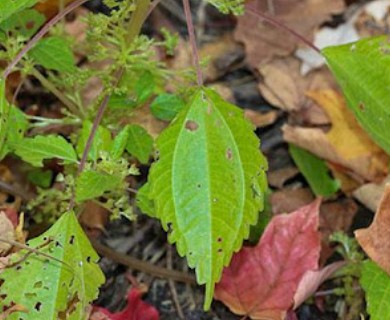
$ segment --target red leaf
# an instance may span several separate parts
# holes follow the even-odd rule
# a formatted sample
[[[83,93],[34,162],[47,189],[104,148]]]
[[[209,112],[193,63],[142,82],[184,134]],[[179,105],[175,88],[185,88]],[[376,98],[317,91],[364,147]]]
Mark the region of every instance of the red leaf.
[[[126,308],[120,312],[114,313],[109,312],[107,309],[95,306],[93,311],[90,317],[90,320],[141,320],[159,320],[159,314],[157,310],[152,306],[144,302],[141,298],[144,292],[137,288],[132,288],[129,293],[127,299],[128,302]]]
[[[235,254],[229,267],[224,270],[222,280],[216,285],[215,298],[222,301],[235,313],[249,316],[253,319],[284,319],[287,310],[293,306],[293,298],[299,283],[306,271],[318,269],[318,263],[320,252],[320,235],[318,231],[320,199],[297,210],[292,213],[275,216],[267,227],[258,245],[252,248],[245,247],[239,252]]]

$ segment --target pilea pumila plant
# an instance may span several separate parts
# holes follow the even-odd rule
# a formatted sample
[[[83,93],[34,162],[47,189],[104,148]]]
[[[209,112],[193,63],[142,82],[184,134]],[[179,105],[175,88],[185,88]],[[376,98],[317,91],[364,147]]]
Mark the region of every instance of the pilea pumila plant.
[[[38,187],[38,196],[27,204],[37,222],[53,222],[53,226],[39,237],[30,240],[26,246],[0,236],[0,241],[19,247],[19,251],[11,255],[6,267],[0,274],[1,310],[9,313],[9,319],[84,319],[88,312],[88,306],[97,296],[104,277],[97,264],[97,256],[76,219],[88,201],[92,201],[110,211],[113,218],[123,215],[131,220],[135,219],[128,191],[128,176],[139,174],[136,163],[147,164],[154,149],[156,161],[152,164],[147,183],[137,193],[137,204],[143,212],[160,220],[170,242],[175,244],[180,255],[186,257],[190,267],[195,268],[198,283],[206,285],[205,310],[211,305],[215,283],[219,281],[223,268],[249,235],[250,227],[255,224],[262,209],[267,187],[265,173],[268,164],[259,149],[259,141],[240,109],[223,100],[215,91],[204,87],[191,15],[189,0],[183,1],[196,73],[186,70],[173,73],[154,57],[155,47],[163,47],[169,52],[176,43],[175,36],[164,30],[164,40],[156,41],[141,34],[141,29],[150,11],[159,3],[148,0],[104,1],[111,10],[111,15],[89,14],[84,18],[88,26],[85,40],[76,43],[57,23],[68,13],[87,1],[76,0],[45,24],[45,16],[32,8],[39,0],[1,0],[0,5],[0,59],[8,64],[0,81],[0,158],[10,155],[18,157],[30,165],[31,179]],[[377,111],[385,113],[383,101],[389,101],[388,89],[378,90],[379,100],[369,94],[368,90],[383,74],[370,73],[370,80],[362,77],[367,66],[360,64],[358,54],[379,55],[377,47],[387,49],[383,39],[371,39],[351,47],[329,48],[323,52],[344,89],[351,106],[362,125],[384,149],[388,150],[386,135],[389,131],[371,125]],[[61,102],[63,108],[59,119],[27,115],[6,99],[6,79],[13,72],[18,72],[21,78],[34,77]],[[130,114],[149,102],[154,117],[172,122],[156,140],[141,126],[122,121]],[[242,14],[243,0],[208,0],[224,13]],[[103,89],[92,101],[86,101],[81,94],[91,79],[99,79]],[[54,177],[42,170],[44,160],[57,159],[64,169]],[[42,134],[48,126],[66,126],[75,128],[69,136]],[[289,29],[252,8],[253,13],[288,31],[313,47],[310,43]],[[81,52],[89,63],[77,64],[73,52]],[[357,106],[367,99],[371,107],[364,115]],[[168,80],[175,92],[164,92]],[[351,73],[346,64],[353,65],[357,73]],[[60,188],[50,188],[52,178]]]

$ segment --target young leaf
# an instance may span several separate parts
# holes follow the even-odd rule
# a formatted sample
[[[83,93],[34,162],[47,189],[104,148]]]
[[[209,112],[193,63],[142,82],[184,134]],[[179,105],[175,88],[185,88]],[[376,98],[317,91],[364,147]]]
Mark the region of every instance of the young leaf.
[[[144,164],[148,163],[150,155],[153,150],[153,143],[154,143],[153,139],[149,134],[143,127],[136,125],[128,125],[128,138],[126,148],[127,152],[136,157],[140,162]]]
[[[112,144],[111,150],[110,153],[113,159],[115,160],[120,158],[125,150],[129,134],[129,131],[128,126],[125,126],[116,136]]]
[[[110,152],[112,145],[112,141],[111,134],[109,130],[101,126],[100,125],[95,136],[90,150],[88,155],[88,159],[94,161],[98,159],[99,154],[101,151]],[[76,149],[79,156],[81,157],[85,147],[92,128],[92,123],[89,121],[84,121],[81,130],[79,139],[77,143]]]
[[[100,196],[104,194],[104,192],[116,189],[121,182],[121,178],[117,176],[98,172],[90,170],[86,171],[83,171],[77,179],[76,182],[76,201],[81,202],[89,199],[93,199]]]
[[[2,79],[4,78],[0,78],[0,157],[1,155],[0,160],[5,156],[5,152],[3,151],[5,147],[5,139],[7,135],[8,127],[9,120],[10,106],[7,100],[6,101],[5,88],[5,80]]]
[[[74,320],[85,319],[88,304],[97,297],[99,287],[104,281],[104,276],[97,264],[98,257],[81,228],[74,213],[68,212],[63,215],[49,230],[42,235],[29,241],[29,247],[37,250],[45,255],[36,254],[24,249],[12,255],[9,263],[15,263],[14,267],[5,268],[0,275],[0,291],[5,293],[0,301],[0,310],[4,310],[15,304],[22,306],[28,313],[21,311],[13,313],[6,319],[12,320],[47,319],[65,319]]]
[[[11,146],[15,150],[15,154],[22,158],[25,161],[36,167],[42,167],[43,165],[42,161],[45,159],[51,159],[56,158],[62,160],[65,164],[72,163],[77,163],[77,156],[75,151],[72,145],[68,142],[61,136],[48,135],[50,136],[36,136],[33,138],[25,138],[21,140],[18,144]]]
[[[156,216],[160,219],[165,230],[170,230],[169,241],[176,244],[180,255],[186,255],[190,267],[196,268],[197,279],[200,284],[206,284],[205,308],[208,309],[211,303],[215,284],[220,278],[223,267],[228,264],[234,251],[240,249],[243,239],[248,238],[250,226],[256,223],[259,211],[263,208],[264,191],[266,187],[265,172],[267,164],[259,149],[259,141],[253,132],[253,128],[244,118],[241,110],[226,102],[211,89],[200,88],[192,97],[189,104],[160,136],[157,141],[157,148],[161,157],[152,166],[149,177],[150,189],[150,197],[154,200]]]
[[[244,0],[207,0],[209,3],[213,5],[219,10],[223,13],[227,14],[231,12],[232,13],[236,15],[240,15],[244,13]]]
[[[222,280],[217,284],[215,295],[216,299],[220,300],[225,304],[235,313],[248,316],[252,319],[285,319],[284,314],[292,307],[293,299],[300,282],[307,271],[317,269],[321,246],[321,238],[318,230],[319,222],[319,211],[320,201],[318,200],[291,213],[275,216],[268,225],[256,247],[245,247],[233,257],[231,264],[224,270]]]
[[[50,187],[52,181],[53,175],[52,171],[46,170],[47,171],[43,171],[40,169],[36,169],[28,173],[27,177],[30,182],[42,188],[46,188]]]
[[[12,0],[1,0],[0,3],[0,23],[8,18],[12,15],[19,12],[24,9],[31,7],[39,1],[37,0],[16,0],[18,1]]]
[[[146,72],[141,75],[141,76],[137,81],[135,85],[135,91],[137,94],[137,102],[140,104],[145,103],[148,98],[152,95],[156,85],[155,80],[153,76],[150,72]]]
[[[159,119],[169,121],[173,119],[177,114],[181,110],[185,107],[185,102],[177,96],[173,94],[161,94],[155,99],[151,105],[151,111],[153,115]]]
[[[332,47],[324,48],[323,53],[331,70],[342,88],[350,108],[353,112],[359,122],[377,144],[379,144],[390,155],[390,130],[388,124],[390,113],[388,106],[390,99],[390,92],[388,89],[390,85],[390,80],[388,76],[390,72],[390,46],[387,36],[380,36],[361,40],[355,43]]]
[[[367,308],[371,320],[383,320],[388,318],[390,313],[390,276],[371,260],[366,260],[363,264],[362,272],[362,276],[360,280],[362,286],[366,294]]]
[[[332,195],[339,189],[340,185],[339,181],[335,180],[330,177],[328,173],[328,169],[324,161],[313,154],[301,148],[292,144],[289,144],[289,151],[295,163],[309,184],[314,193],[318,196],[322,196],[326,197]]]
[[[62,38],[55,36],[50,36],[52,37],[45,38],[39,41],[29,52],[29,56],[33,58],[36,63],[41,65],[46,68],[62,72],[74,72],[76,69],[75,64],[75,60],[71,49],[66,41]]]
[[[137,205],[142,212],[142,213],[146,214],[151,217],[156,217],[155,212],[155,208],[153,200],[150,197],[150,185],[149,183],[145,183],[138,191],[136,197],[136,201]]]

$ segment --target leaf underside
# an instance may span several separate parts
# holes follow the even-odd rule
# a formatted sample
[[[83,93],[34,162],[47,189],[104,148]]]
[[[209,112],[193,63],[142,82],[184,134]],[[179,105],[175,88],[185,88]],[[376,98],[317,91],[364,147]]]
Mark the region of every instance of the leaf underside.
[[[46,256],[34,254],[24,249],[13,255],[10,262],[15,266],[4,269],[0,276],[0,292],[6,293],[0,301],[0,310],[5,310],[15,304],[22,307],[24,311],[14,312],[7,319],[14,320],[59,319],[80,320],[86,317],[86,308],[90,302],[97,298],[99,286],[104,282],[104,276],[97,264],[98,257],[81,228],[74,213],[68,211],[49,230],[42,235],[29,241],[28,245],[55,259]]]
[[[256,223],[259,211],[262,209],[266,184],[265,170],[268,164],[259,150],[259,141],[253,132],[253,128],[243,117],[241,110],[226,102],[213,91],[209,89],[201,88],[194,94],[189,104],[160,136],[157,141],[159,160],[152,165],[149,177],[150,197],[154,200],[156,217],[160,219],[165,230],[169,230],[169,242],[176,243],[179,254],[187,257],[189,266],[196,269],[197,281],[201,284],[206,284],[205,310],[209,308],[213,295],[215,283],[219,281],[223,267],[230,262],[232,254],[241,247],[243,239],[248,238],[250,226]]]
[[[360,40],[356,43],[326,48],[322,51],[332,72],[343,90],[345,96],[349,107],[353,112],[358,121],[375,142],[381,146],[390,155],[390,130],[388,125],[388,121],[390,117],[390,109],[387,107],[390,100],[390,80],[389,76],[390,70],[390,43],[387,36],[382,36]]]

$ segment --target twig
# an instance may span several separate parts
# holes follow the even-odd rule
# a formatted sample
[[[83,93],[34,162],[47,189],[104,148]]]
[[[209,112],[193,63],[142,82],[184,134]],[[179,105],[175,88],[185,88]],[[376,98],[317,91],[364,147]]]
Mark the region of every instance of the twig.
[[[184,11],[186,19],[187,26],[192,53],[193,63],[197,73],[197,80],[198,86],[203,86],[203,77],[201,68],[200,64],[199,53],[197,47],[194,27],[189,0],[183,0]]]
[[[6,193],[12,194],[12,195],[21,197],[23,200],[28,201],[30,200],[30,197],[27,196],[26,192],[15,187],[3,181],[0,181],[0,190]]]
[[[144,272],[156,277],[172,279],[172,280],[191,284],[197,283],[194,277],[188,274],[179,271],[173,270],[169,270],[165,268],[159,267],[149,263],[130,256],[119,253],[106,246],[95,240],[91,239],[90,240],[96,251],[101,255],[106,257],[118,263],[126,266],[132,269]]]
[[[73,2],[62,11],[55,16],[41,28],[39,32],[34,35],[30,40],[16,56],[12,62],[8,65],[3,74],[3,79],[7,78],[14,68],[20,61],[23,57],[42,37],[58,22],[65,16],[72,11],[83,4],[89,0],[77,0]]]
[[[251,5],[249,5],[246,7],[248,11],[249,12],[253,14],[259,18],[266,21],[274,26],[278,28],[286,31],[308,46],[314,50],[318,53],[322,55],[321,50],[317,47],[310,41],[302,35],[298,33],[275,18],[269,16],[260,11]]]
[[[174,303],[177,311],[177,313],[180,319],[184,320],[185,318],[182,308],[178,299],[178,297],[174,282],[172,281],[174,280],[169,279],[168,282]],[[168,270],[172,270],[173,266],[172,261],[172,246],[170,245],[168,245],[167,254],[167,268]]]

